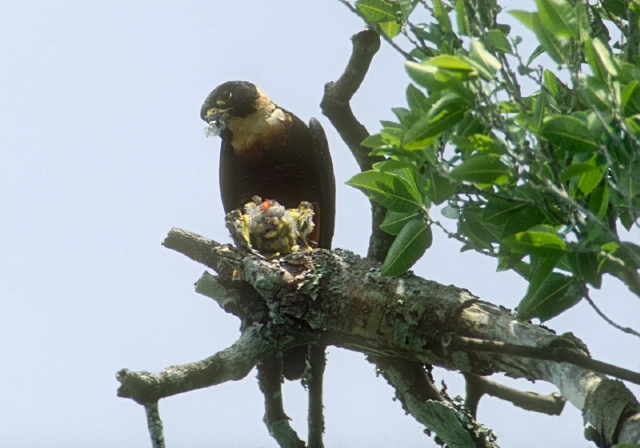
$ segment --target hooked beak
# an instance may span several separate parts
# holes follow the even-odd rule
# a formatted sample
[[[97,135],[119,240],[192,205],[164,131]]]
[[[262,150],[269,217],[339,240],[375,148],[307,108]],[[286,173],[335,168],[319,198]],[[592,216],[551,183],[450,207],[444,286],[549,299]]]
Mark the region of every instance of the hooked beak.
[[[225,127],[224,115],[229,109],[212,108],[207,111],[202,118],[209,124],[204,133],[208,136],[219,136],[222,130],[224,130],[226,126]]]

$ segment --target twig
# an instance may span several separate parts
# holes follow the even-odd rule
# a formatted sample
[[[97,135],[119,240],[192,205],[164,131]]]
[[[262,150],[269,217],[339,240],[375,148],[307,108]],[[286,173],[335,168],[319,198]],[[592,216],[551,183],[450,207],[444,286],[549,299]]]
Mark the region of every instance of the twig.
[[[300,439],[295,431],[289,424],[289,418],[286,414],[283,407],[281,386],[282,370],[282,357],[275,355],[267,358],[257,366],[259,387],[263,394],[265,399],[265,414],[263,420],[268,430],[270,435],[274,438],[281,448],[306,448],[305,442]]]
[[[310,368],[306,381],[309,393],[308,426],[308,444],[309,448],[323,448],[324,419],[323,408],[323,384],[324,372],[326,364],[325,349],[324,345],[310,344],[308,347],[308,355]]]
[[[449,333],[442,337],[442,345],[445,350],[450,352],[457,351],[478,351],[504,354],[558,362],[565,362],[604,374],[609,375],[635,383],[640,385],[640,373],[595,360],[578,352],[574,349],[562,346],[550,348],[544,348],[504,343],[504,342],[464,337]]]
[[[619,330],[625,333],[630,334],[634,336],[640,337],[640,333],[629,327],[624,327],[614,322],[604,314],[589,296],[588,292],[585,292],[585,298],[589,304],[595,311],[598,315],[610,325]]]
[[[147,418],[147,422],[152,444],[152,448],[165,448],[165,442],[163,432],[163,424],[159,414],[158,401],[154,401],[144,405]]]
[[[560,415],[566,402],[565,398],[555,394],[543,396],[533,392],[526,392],[517,390],[489,380],[474,374],[468,373],[464,373],[467,392],[465,401],[465,405],[474,416],[476,415],[478,403],[484,394],[498,398],[510,402],[514,405],[523,409],[550,415]]]

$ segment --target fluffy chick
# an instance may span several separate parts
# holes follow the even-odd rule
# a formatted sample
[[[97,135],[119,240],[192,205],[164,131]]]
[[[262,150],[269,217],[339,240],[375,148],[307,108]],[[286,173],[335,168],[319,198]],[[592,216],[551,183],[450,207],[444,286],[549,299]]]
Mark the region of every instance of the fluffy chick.
[[[243,214],[240,210],[234,210],[226,215],[226,223],[236,244],[245,248],[256,251],[268,259],[277,258],[301,250],[311,250],[307,238],[314,228],[313,217],[313,206],[308,202],[301,202],[297,208],[286,209],[276,201],[254,197],[252,202],[246,203]]]

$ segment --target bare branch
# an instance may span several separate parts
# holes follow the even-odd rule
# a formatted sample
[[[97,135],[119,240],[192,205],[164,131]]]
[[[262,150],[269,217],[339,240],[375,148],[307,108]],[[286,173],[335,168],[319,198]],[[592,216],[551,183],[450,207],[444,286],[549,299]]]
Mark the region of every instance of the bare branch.
[[[163,431],[163,425],[159,414],[158,401],[153,402],[144,405],[147,418],[147,422],[152,444],[152,448],[165,448],[165,441]]]
[[[635,383],[640,385],[640,373],[595,360],[579,352],[576,346],[567,347],[566,344],[552,347],[535,347],[505,343],[500,341],[478,339],[460,336],[453,334],[443,336],[443,349],[453,351],[460,350],[466,352],[479,351],[505,354],[558,362],[565,362],[593,370],[600,373],[609,375]]]
[[[343,73],[336,82],[330,82],[325,85],[325,92],[320,105],[324,115],[327,116],[351,152],[362,171],[370,170],[375,162],[384,160],[380,157],[373,157],[369,156],[370,149],[361,145],[362,141],[370,135],[366,129],[356,118],[350,106],[351,99],[362,83],[374,56],[380,48],[379,34],[369,28],[353,36],[352,40],[353,48],[352,54]],[[380,230],[379,226],[387,212],[383,207],[371,200],[372,214],[372,233],[369,246],[368,257],[378,261],[383,261],[393,241],[394,237]]]
[[[512,377],[543,380],[555,384],[563,395],[582,411],[585,419],[606,443],[639,443],[637,439],[622,439],[616,434],[635,435],[639,404],[621,382],[609,380],[601,373],[568,362],[582,363],[586,349],[577,338],[567,335],[558,336],[549,330],[518,319],[506,309],[479,300],[466,290],[425,280],[414,275],[399,277],[380,276],[380,264],[341,250],[329,251],[321,249],[293,254],[270,262],[229,246],[217,246],[206,239],[180,230],[172,230],[192,242],[180,245],[187,256],[220,266],[226,275],[245,281],[219,280],[229,292],[248,284],[260,293],[266,311],[259,323],[247,324],[241,338],[229,348],[203,361],[169,369],[157,376],[142,372],[121,371],[118,379],[123,383],[119,394],[145,404],[170,395],[244,377],[253,366],[268,356],[301,345],[312,343],[337,346],[378,357],[401,358],[415,366],[430,364],[481,375],[503,372]],[[526,351],[519,353],[480,350],[481,346],[473,345],[463,350],[441,344],[452,334],[472,340],[495,341],[506,346],[523,346]],[[431,398],[426,406],[406,407],[420,421],[428,421],[420,412],[443,412],[462,422],[465,418],[456,407]],[[593,397],[613,396],[622,407],[616,415],[607,414],[607,401]],[[455,428],[444,428],[432,422],[427,425],[447,438]],[[538,349],[562,355],[558,358],[528,356]],[[407,395],[407,399],[421,404],[425,399]],[[585,364],[601,371],[602,364]],[[229,293],[227,300],[231,301],[240,296]],[[577,361],[564,350],[577,354]],[[601,387],[606,388],[606,395],[599,392]],[[169,235],[168,240],[177,239],[176,235]]]
[[[532,392],[525,392],[514,389],[473,374],[466,373],[464,374],[467,384],[467,392],[465,401],[465,405],[475,417],[478,403],[484,394],[492,396],[510,402],[516,406],[526,410],[552,415],[560,415],[566,402],[566,399],[555,394],[545,396]]]
[[[352,37],[353,51],[344,71],[337,81],[325,84],[325,92],[320,105],[323,113],[329,119],[351,151],[362,171],[369,170],[376,161],[382,160],[382,158],[367,156],[371,149],[361,146],[361,142],[370,135],[364,126],[357,120],[350,107],[350,100],[357,91],[362,83],[374,56],[380,48],[379,36],[375,31],[368,29],[360,32]]]
[[[308,431],[308,442],[309,448],[323,448],[323,435],[325,427],[324,422],[323,395],[323,382],[326,363],[325,346],[312,344],[308,348],[309,369],[308,376],[304,379],[309,391]]]
[[[368,360],[376,364],[381,374],[396,391],[396,396],[402,404],[404,410],[413,416],[416,420],[437,433],[439,438],[448,446],[472,446],[488,448],[495,448],[495,435],[480,426],[456,404],[442,394],[434,385],[431,377],[422,364],[403,359],[369,355]],[[447,430],[442,430],[441,425],[449,425]],[[457,425],[457,427],[454,431],[451,427]]]
[[[214,385],[233,380],[239,380],[245,377],[258,362],[267,357],[290,347],[283,347],[274,339],[268,340],[263,337],[260,324],[254,324],[246,330],[233,345],[204,360],[179,366],[169,367],[158,375],[147,372],[134,372],[124,368],[118,372],[117,378],[121,385],[118,391],[118,397],[130,398],[143,405],[156,402],[162,398]]]
[[[300,439],[295,431],[289,424],[289,418],[285,413],[283,406],[281,385],[282,377],[282,358],[278,355],[274,355],[266,358],[261,364],[258,364],[258,382],[265,399],[265,414],[263,419],[266,425],[270,435],[274,438],[281,448],[305,448],[306,444]]]

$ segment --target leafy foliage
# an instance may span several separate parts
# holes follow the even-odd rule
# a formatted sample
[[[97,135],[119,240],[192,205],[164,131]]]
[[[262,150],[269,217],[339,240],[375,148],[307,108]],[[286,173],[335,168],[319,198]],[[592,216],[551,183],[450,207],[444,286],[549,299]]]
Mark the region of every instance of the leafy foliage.
[[[362,17],[400,48],[403,35],[408,43],[406,70],[412,82],[406,87],[406,107],[393,108],[397,121],[383,121],[381,131],[362,142],[374,155],[386,158],[370,171],[358,174],[348,182],[389,210],[381,229],[397,237],[382,270],[385,275],[399,275],[411,267],[431,245],[432,205],[442,205],[442,215],[458,220],[455,235],[463,244],[462,250],[474,250],[497,259],[499,270],[513,269],[529,281],[529,287],[517,310],[522,318],[549,319],[579,302],[589,286],[599,288],[604,274],[615,275],[640,296],[640,246],[619,240],[618,229],[636,226],[640,212],[640,72],[638,16],[640,1],[604,1],[593,6],[583,0],[536,0],[537,12],[510,10],[509,14],[531,31],[540,44],[526,59],[518,52],[523,38],[512,35],[510,27],[500,22],[502,10],[495,0],[443,0],[419,1],[357,0],[356,8]],[[557,66],[555,71],[534,64],[544,54]],[[432,21],[414,24],[413,17],[424,17],[425,9]]]

